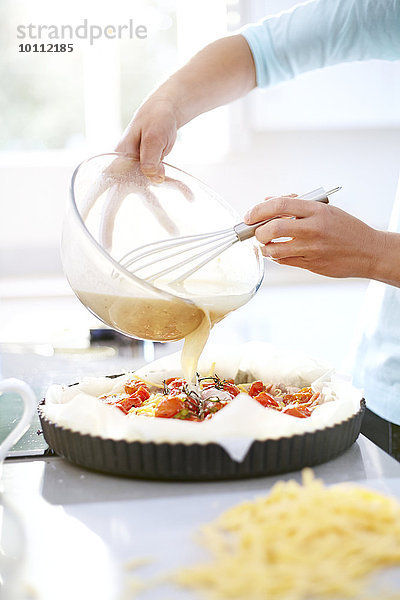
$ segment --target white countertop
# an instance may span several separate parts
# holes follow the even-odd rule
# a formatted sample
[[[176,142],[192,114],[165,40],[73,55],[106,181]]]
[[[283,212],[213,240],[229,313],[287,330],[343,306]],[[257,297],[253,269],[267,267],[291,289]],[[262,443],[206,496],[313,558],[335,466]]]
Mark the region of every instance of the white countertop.
[[[214,519],[226,509],[240,502],[266,493],[279,480],[300,479],[300,472],[274,477],[234,481],[190,483],[160,482],[119,478],[95,473],[81,469],[60,458],[43,458],[35,460],[8,460],[3,467],[3,479],[7,504],[3,514],[3,536],[7,518],[23,528],[26,543],[20,542],[25,555],[24,572],[20,569],[19,577],[29,582],[35,591],[30,597],[36,600],[90,600],[129,600],[136,597],[127,591],[133,574],[146,578],[183,565],[187,565],[204,556],[204,552],[196,544],[193,538],[196,531],[202,524]],[[341,456],[314,469],[315,473],[328,484],[349,481],[367,486],[400,499],[400,464],[361,435],[357,442]],[[197,597],[193,594],[164,585],[137,596],[139,600],[188,600]],[[149,558],[153,561],[146,566],[129,573],[123,564],[135,558]],[[400,568],[393,579],[400,598]]]

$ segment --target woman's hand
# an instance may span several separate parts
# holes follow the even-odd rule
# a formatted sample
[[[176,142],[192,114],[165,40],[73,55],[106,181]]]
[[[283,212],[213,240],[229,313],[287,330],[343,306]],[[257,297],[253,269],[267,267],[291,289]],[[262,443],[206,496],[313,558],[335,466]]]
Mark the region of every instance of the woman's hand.
[[[255,206],[246,214],[245,221],[248,225],[275,217],[279,217],[256,229],[256,239],[263,244],[262,251],[264,255],[279,263],[304,268],[313,272],[332,277],[361,277],[379,279],[379,261],[384,254],[388,233],[373,229],[356,218],[336,207],[309,200],[302,200],[292,196],[267,199],[262,203]],[[272,241],[283,237],[292,239],[288,241]],[[293,215],[295,219],[286,218]]]
[[[170,152],[175,142],[178,128],[176,110],[172,101],[167,98],[160,98],[155,95],[147,100],[137,112],[129,124],[116,148],[116,152],[124,152],[132,154],[140,163],[141,170],[152,182],[161,183],[164,178],[164,168],[160,161]]]
[[[255,66],[249,46],[242,35],[238,34],[219,39],[205,47],[185,65],[175,73],[150,96],[139,109],[128,126],[116,148],[118,152],[131,153],[140,163],[141,171],[155,183],[160,183],[164,177],[164,169],[161,161],[171,150],[174,144],[178,129],[198,115],[236,99],[254,88],[256,84]]]

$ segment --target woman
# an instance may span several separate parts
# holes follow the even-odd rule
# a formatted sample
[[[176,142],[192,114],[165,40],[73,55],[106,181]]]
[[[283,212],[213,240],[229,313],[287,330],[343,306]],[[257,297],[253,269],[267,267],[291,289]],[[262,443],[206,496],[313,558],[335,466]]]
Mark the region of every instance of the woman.
[[[162,182],[164,173],[161,161],[171,150],[179,128],[198,115],[246,94],[256,86],[267,87],[310,70],[348,61],[373,59],[400,60],[400,0],[314,0],[244,28],[240,33],[216,41],[203,49],[152,94],[138,110],[119,142],[117,151],[134,153],[140,162],[143,173],[155,182]],[[378,231],[338,208],[305,201],[292,197],[281,197],[260,203],[251,209],[244,219],[249,224],[282,214],[296,216],[297,220],[277,219],[257,229],[256,237],[263,245],[263,254],[280,263],[304,268],[329,277],[361,277],[375,280],[371,295],[374,302],[375,326],[364,333],[358,352],[355,368],[355,382],[364,387],[369,409],[363,423],[362,432],[400,461],[400,232],[400,210],[395,209],[390,231]],[[278,237],[294,238],[288,242],[271,242]]]

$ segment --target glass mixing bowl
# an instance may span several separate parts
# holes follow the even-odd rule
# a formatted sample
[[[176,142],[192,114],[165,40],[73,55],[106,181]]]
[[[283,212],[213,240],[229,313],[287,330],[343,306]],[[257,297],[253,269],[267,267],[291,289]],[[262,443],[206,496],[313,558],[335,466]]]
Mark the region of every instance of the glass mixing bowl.
[[[72,176],[70,199],[62,237],[62,260],[67,278],[76,295],[89,310],[109,326],[132,337],[157,341],[170,341],[184,338],[198,327],[204,315],[204,308],[209,312],[212,324],[250,299],[260,286],[263,276],[262,254],[254,239],[236,244],[193,274],[182,285],[174,286],[169,279],[161,279],[151,283],[133,274],[119,263],[123,256],[134,249],[146,244],[183,235],[201,234],[231,227],[240,222],[240,216],[211,189],[195,178],[165,163],[166,181],[160,184],[153,184],[141,173],[138,162],[126,154],[109,153],[92,157],[79,165]]]

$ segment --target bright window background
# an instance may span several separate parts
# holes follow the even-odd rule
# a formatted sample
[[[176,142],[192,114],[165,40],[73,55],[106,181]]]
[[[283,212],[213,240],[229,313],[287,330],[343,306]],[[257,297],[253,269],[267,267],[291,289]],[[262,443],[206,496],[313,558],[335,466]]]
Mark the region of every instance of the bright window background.
[[[177,63],[176,2],[140,1],[131,2],[124,0],[111,3],[101,3],[89,0],[55,3],[50,0],[3,0],[1,7],[0,34],[6,41],[6,52],[2,52],[1,65],[2,86],[1,105],[8,113],[4,123],[1,150],[27,151],[82,149],[100,144],[106,146],[118,139],[122,124],[127,122],[144,97]],[[19,53],[15,51],[19,43],[61,42],[57,40],[44,40],[16,39],[17,24],[48,24],[77,26],[83,23],[84,17],[91,24],[100,26],[126,24],[132,19],[135,26],[141,24],[147,25],[148,36],[146,40],[123,38],[119,40],[105,39],[95,40],[92,45],[86,40],[62,40],[74,42],[74,51],[70,53]]]
[[[109,150],[116,142],[121,132],[143,100],[157,85],[208,42],[225,34],[227,30],[227,8],[224,0],[206,0],[194,10],[194,2],[182,0],[120,0],[113,3],[99,3],[94,0],[73,1],[65,4],[55,3],[50,0],[3,0],[0,10],[0,36],[6,41],[0,64],[3,85],[0,94],[0,105],[4,110],[0,151],[42,151],[61,150],[90,151]],[[100,26],[126,24],[130,18],[135,24],[145,24],[149,33],[145,40],[123,38],[119,40],[103,39],[97,40],[91,45],[87,40],[74,40],[74,53],[19,53],[15,51],[19,43],[40,43],[45,40],[16,39],[16,25],[34,23],[77,26],[82,24],[85,17],[92,24]],[[225,128],[226,136],[226,119],[221,118],[222,109],[215,115],[202,117],[199,125],[194,124],[181,134],[189,145],[192,131],[203,139],[204,123],[217,134]],[[217,140],[217,146],[226,150],[226,146]]]
[[[72,147],[82,142],[85,134],[84,109],[84,79],[82,54],[80,50],[67,54],[51,54],[17,53],[18,44],[29,40],[16,40],[16,28],[18,24],[41,23],[48,23],[54,3],[41,1],[33,3],[26,0],[3,0],[0,4],[0,35],[2,50],[0,54],[0,73],[1,77],[0,98],[0,152],[42,151]]]

